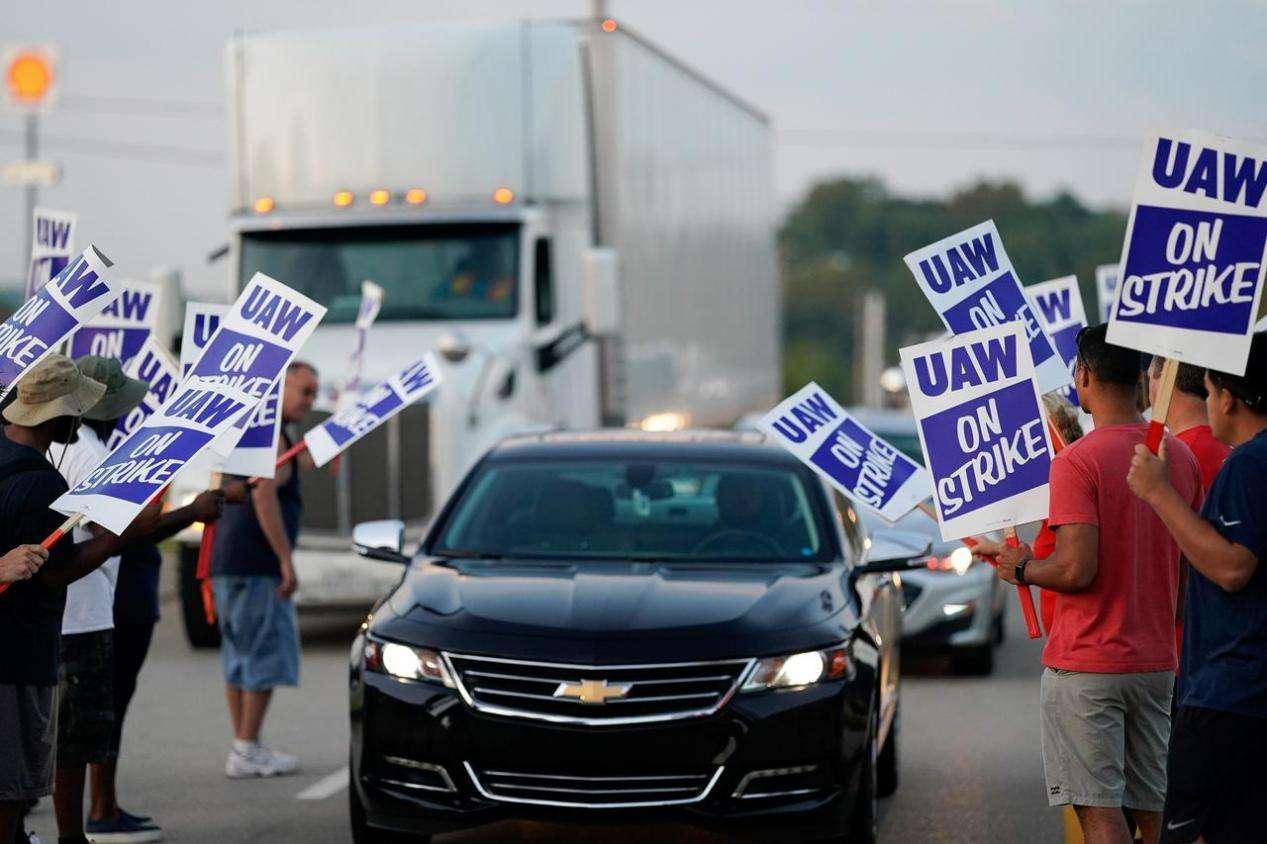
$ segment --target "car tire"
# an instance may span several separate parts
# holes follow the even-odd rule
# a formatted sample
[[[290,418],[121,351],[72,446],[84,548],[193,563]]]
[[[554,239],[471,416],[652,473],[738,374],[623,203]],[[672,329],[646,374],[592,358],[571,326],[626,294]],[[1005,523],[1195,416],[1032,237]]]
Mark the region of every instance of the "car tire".
[[[882,748],[879,753],[876,768],[877,796],[881,798],[892,796],[896,791],[899,785],[899,739],[900,705],[895,711],[889,733]]]
[[[956,674],[975,676],[989,676],[994,670],[994,643],[990,641],[985,644],[963,649],[952,656],[952,668]]]
[[[207,623],[202,601],[201,587],[196,575],[198,547],[181,544],[180,548],[179,567],[180,597],[182,618],[187,639],[191,647],[198,649],[218,648],[220,644],[220,633],[217,625]]]
[[[431,836],[426,834],[413,835],[375,829],[369,826],[355,784],[348,787],[349,799],[349,819],[354,844],[428,844],[431,840]]]

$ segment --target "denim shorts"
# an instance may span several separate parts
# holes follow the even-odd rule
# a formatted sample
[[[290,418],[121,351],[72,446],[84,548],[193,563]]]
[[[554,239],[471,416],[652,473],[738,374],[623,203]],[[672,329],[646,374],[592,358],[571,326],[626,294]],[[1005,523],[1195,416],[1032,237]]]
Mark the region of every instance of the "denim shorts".
[[[279,578],[266,576],[223,575],[212,578],[216,609],[222,640],[220,653],[225,684],[248,691],[265,691],[278,686],[297,686],[299,682],[299,642],[295,607],[291,599],[282,599],[276,594]]]

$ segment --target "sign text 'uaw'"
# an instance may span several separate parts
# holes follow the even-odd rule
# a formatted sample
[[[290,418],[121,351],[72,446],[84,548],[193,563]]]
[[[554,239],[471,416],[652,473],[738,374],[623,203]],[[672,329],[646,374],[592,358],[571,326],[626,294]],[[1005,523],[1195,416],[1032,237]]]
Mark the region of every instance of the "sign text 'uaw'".
[[[126,365],[125,372],[128,376],[145,382],[148,386],[146,395],[140,404],[120,419],[107,444],[108,448],[114,449],[146,420],[169,400],[182,380],[177,365],[151,335],[145,341],[139,351]]]
[[[304,435],[304,442],[316,466],[323,466],[348,447],[412,404],[420,400],[439,386],[442,379],[436,358],[430,352],[421,359],[407,366],[399,372],[361,396],[355,405],[339,411]]]
[[[38,207],[33,210],[33,228],[30,265],[25,283],[24,299],[29,299],[49,281],[65,269],[74,254],[74,235],[78,214]]]
[[[1023,325],[1013,322],[899,350],[928,471],[932,474],[934,494],[943,538],[950,540],[1044,518],[1048,511],[1048,481],[1052,450]]]
[[[1036,318],[1028,302],[993,221],[989,220],[909,254],[904,259],[919,285],[952,334],[959,334],[1015,321],[1022,323],[1042,392],[1056,390],[1070,383],[1069,375],[1052,342]]]
[[[114,299],[118,291],[110,276],[111,261],[91,245],[32,297],[26,300],[0,327],[0,395],[6,394],[22,376],[49,354],[83,323],[93,318]]]
[[[250,411],[258,399],[230,385],[195,377],[183,382],[171,399],[159,410],[148,417],[75,487],[56,500],[51,508],[67,515],[78,513],[116,534],[122,533],[148,503],[192,460],[232,428],[236,420]]]
[[[1077,355],[1077,335],[1087,324],[1080,287],[1076,276],[1067,276],[1025,287],[1024,291],[1039,321],[1055,346],[1057,353],[1064,362],[1070,374],[1071,382]],[[1062,393],[1073,405],[1078,406],[1077,394],[1071,383],[1062,389]]]
[[[931,480],[924,468],[865,427],[816,384],[811,382],[764,416],[758,424],[771,440],[781,445],[817,472],[852,501],[869,508],[890,523],[895,522],[931,494]]]
[[[1150,138],[1145,145],[1121,259],[1121,277],[1109,325],[1108,342],[1129,348],[1235,374],[1243,374],[1262,293],[1267,245],[1267,147],[1192,131],[1168,133]]]
[[[136,356],[156,325],[159,307],[160,288],[155,284],[124,279],[118,282],[119,295],[101,313],[75,332],[71,340],[70,356],[75,359],[88,355],[112,358],[126,363]]]

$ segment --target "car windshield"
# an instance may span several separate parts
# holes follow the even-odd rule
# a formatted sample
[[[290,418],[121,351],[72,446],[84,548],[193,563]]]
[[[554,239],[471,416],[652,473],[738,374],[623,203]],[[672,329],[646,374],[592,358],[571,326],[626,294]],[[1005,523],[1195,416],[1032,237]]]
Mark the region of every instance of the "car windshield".
[[[625,560],[802,562],[832,560],[821,490],[812,476],[796,467],[661,460],[650,462],[599,459],[540,462],[494,462],[485,465],[468,483],[434,535],[431,552],[443,556],[615,559]]]
[[[329,308],[324,324],[354,322],[359,308],[362,280],[371,280],[384,287],[385,294],[378,321],[514,318],[518,307],[519,228],[517,224],[490,224],[468,225],[431,224],[407,226],[350,227],[250,232],[241,237],[240,283],[244,286],[257,271],[282,280]]]

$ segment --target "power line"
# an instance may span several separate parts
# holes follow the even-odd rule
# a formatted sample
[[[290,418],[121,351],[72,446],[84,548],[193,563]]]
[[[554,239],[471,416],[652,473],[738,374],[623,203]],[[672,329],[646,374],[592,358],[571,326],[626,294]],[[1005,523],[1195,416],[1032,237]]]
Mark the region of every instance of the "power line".
[[[41,147],[46,147],[53,152],[63,152],[108,158],[209,167],[221,166],[225,159],[222,152],[210,150],[201,150],[185,147],[135,143],[130,142],[47,134],[40,135]],[[23,142],[22,132],[10,130],[0,130],[0,145],[17,146]]]

